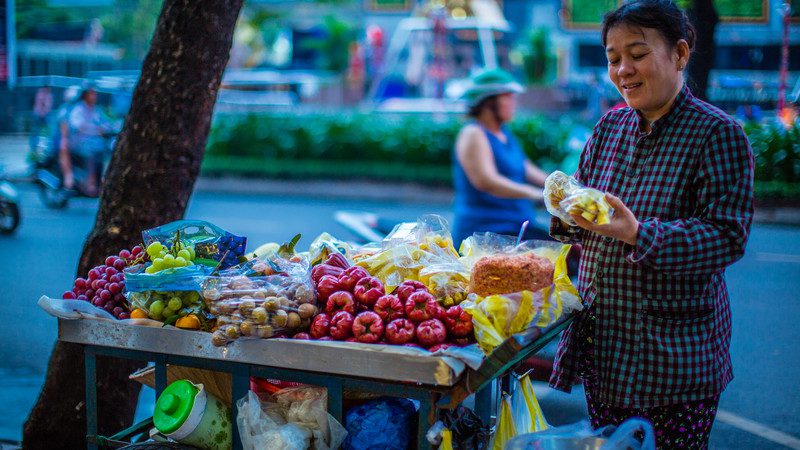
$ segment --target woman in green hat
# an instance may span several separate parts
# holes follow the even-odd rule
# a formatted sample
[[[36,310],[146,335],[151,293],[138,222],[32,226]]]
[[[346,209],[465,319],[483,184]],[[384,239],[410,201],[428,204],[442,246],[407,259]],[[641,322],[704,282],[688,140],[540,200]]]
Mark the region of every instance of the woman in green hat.
[[[516,235],[524,221],[533,219],[534,214],[532,202],[543,200],[542,188],[547,174],[528,160],[518,143],[505,124],[513,118],[516,107],[516,94],[523,92],[523,87],[508,73],[500,69],[489,69],[481,72],[472,77],[470,85],[463,96],[468,105],[468,114],[473,120],[460,130],[456,141],[453,169],[455,193],[455,208],[453,234],[454,242],[458,243],[475,233],[488,231],[503,234]],[[547,235],[529,227],[524,239],[548,239]]]

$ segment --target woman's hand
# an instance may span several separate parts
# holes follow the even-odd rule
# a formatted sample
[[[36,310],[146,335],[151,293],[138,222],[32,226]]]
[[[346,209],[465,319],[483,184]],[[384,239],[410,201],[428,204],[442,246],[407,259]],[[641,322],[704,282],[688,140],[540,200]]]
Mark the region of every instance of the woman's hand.
[[[579,214],[572,214],[570,215],[577,224],[582,228],[600,235],[610,237],[624,242],[631,245],[635,245],[638,233],[639,222],[631,211],[625,205],[620,199],[610,194],[606,193],[605,197],[611,207],[615,210],[609,224],[599,225],[588,221]]]

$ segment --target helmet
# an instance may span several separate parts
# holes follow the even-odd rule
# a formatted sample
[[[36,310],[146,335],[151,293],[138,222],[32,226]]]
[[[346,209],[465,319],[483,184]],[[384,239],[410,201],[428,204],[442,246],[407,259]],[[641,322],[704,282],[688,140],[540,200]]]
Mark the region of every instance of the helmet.
[[[514,79],[512,75],[501,69],[489,69],[480,72],[472,76],[469,84],[466,90],[461,97],[468,102],[470,108],[475,106],[485,99],[492,96],[508,93],[520,93],[524,92],[524,87]]]
[[[63,101],[66,103],[70,103],[74,101],[79,98],[80,86],[77,85],[73,85],[66,88],[63,93]]]

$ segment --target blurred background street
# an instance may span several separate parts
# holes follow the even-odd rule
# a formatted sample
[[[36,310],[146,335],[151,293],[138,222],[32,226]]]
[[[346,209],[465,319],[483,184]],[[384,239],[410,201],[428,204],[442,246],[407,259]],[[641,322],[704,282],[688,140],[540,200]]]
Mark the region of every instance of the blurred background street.
[[[411,221],[426,213],[453,219],[453,147],[457,133],[466,121],[463,97],[470,76],[485,68],[504,68],[524,83],[516,117],[508,125],[526,156],[544,170],[572,173],[595,123],[608,109],[625,105],[606,74],[608,61],[599,40],[601,17],[623,1],[575,0],[440,0],[295,1],[247,0],[236,24],[230,57],[218,92],[201,169],[185,218],[206,220],[247,239],[249,251],[266,242],[283,242],[300,232],[302,250],[323,231],[346,241],[357,237],[333,219],[338,210],[368,211],[390,222]],[[56,297],[72,286],[84,241],[94,225],[99,200],[85,195],[70,199],[62,210],[44,204],[42,188],[55,179],[54,192],[65,192],[58,159],[60,125],[84,90],[93,89],[108,132],[102,136],[107,161],[126,118],[163,2],[158,0],[0,0],[0,184],[5,178],[18,190],[19,226],[10,234],[0,234],[2,303],[0,314],[0,444],[20,442],[22,427],[39,394],[57,333],[56,320],[35,305],[41,295]],[[692,92],[737,118],[749,137],[755,160],[756,219],[745,257],[726,271],[733,313],[732,353],[735,379],[723,395],[711,439],[711,449],[800,449],[800,295],[800,126],[797,103],[800,98],[800,1],[775,0],[677,1],[695,23],[712,24],[699,29],[706,53],[696,56],[687,71]],[[588,418],[582,388],[565,395],[537,382],[534,386],[547,419],[555,426]],[[137,418],[152,414],[153,390],[143,390]],[[545,224],[550,216],[539,207],[537,221]]]

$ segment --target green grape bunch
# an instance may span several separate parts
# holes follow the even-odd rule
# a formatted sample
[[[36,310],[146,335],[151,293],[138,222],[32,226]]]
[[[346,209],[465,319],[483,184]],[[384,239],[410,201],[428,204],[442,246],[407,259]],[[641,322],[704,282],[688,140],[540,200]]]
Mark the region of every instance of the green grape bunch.
[[[179,238],[181,233],[177,233],[169,248],[158,241],[154,241],[147,246],[146,251],[153,264],[146,268],[145,272],[149,274],[153,274],[165,269],[193,266],[196,255],[194,246]]]

